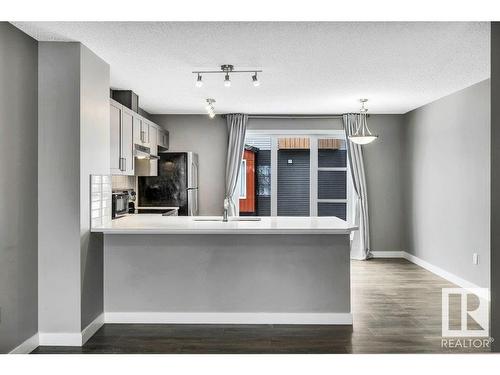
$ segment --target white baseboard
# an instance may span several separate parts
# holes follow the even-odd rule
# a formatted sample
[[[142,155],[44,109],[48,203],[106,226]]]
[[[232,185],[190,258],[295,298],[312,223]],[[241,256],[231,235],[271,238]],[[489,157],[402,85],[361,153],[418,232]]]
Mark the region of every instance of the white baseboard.
[[[55,333],[39,332],[39,346],[82,346],[82,337],[81,333],[75,332],[77,333]]]
[[[81,335],[82,337],[81,342],[82,340],[82,345],[86,343],[103,325],[104,323],[104,313],[101,313],[99,316],[86,327],[84,329]]]
[[[30,353],[39,346],[39,337],[38,333],[31,337],[26,340],[18,346],[9,352],[9,354],[28,354]]]
[[[81,346],[92,337],[95,333],[104,323],[104,314],[100,314],[99,316],[80,332],[70,333],[55,333],[39,332],[39,345],[44,346]]]
[[[485,299],[489,301],[490,299],[490,295],[489,291],[485,288],[483,288],[450,272],[447,271],[424,260],[413,255],[407,252],[403,252],[403,257],[413,263],[458,286],[464,289],[469,290],[473,290],[477,293],[477,289],[483,289],[486,291],[478,296]]]
[[[403,251],[372,251],[373,257],[376,258],[403,258],[413,263],[450,282],[458,286],[467,290],[471,290],[475,289],[474,293],[478,291],[476,290],[481,287],[439,267],[432,264],[407,252]],[[490,292],[485,292],[478,296],[489,301],[490,299]]]
[[[105,312],[105,323],[121,323],[166,324],[306,324],[345,325],[352,325],[352,314],[348,313],[173,313],[151,312]]]
[[[375,258],[404,258],[404,252],[402,251],[372,251],[371,253],[374,259]]]

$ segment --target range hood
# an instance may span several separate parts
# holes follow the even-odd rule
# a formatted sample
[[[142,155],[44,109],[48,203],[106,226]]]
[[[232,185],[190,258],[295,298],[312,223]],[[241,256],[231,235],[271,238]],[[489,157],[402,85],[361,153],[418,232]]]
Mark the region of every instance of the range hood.
[[[134,172],[135,176],[152,176],[156,175],[151,171],[155,169],[151,167],[151,162],[159,159],[159,157],[155,155],[151,155],[149,148],[142,145],[136,144],[134,146]]]
[[[138,159],[159,159],[159,157],[155,155],[151,155],[150,148],[139,144],[135,144],[134,147],[134,157]]]

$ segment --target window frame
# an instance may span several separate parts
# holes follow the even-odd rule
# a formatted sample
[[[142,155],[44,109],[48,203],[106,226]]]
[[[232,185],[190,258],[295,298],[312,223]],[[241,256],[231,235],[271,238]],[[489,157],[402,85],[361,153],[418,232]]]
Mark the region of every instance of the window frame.
[[[247,196],[247,188],[246,184],[247,180],[246,175],[246,169],[247,163],[246,159],[242,159],[242,161],[240,167],[240,175],[238,179],[239,191],[239,199],[241,200],[245,200]],[[244,193],[242,196],[242,187],[244,187]]]

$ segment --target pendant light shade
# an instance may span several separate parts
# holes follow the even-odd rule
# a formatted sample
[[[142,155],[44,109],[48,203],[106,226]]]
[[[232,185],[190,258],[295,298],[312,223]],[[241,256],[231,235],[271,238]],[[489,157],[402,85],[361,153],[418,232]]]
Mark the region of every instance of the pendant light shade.
[[[362,104],[358,118],[358,122],[357,127],[355,133],[349,136],[349,140],[356,144],[363,145],[370,143],[377,139],[379,135],[372,134],[368,127],[367,120],[367,108],[365,108],[365,104],[369,99],[361,99],[360,101]]]

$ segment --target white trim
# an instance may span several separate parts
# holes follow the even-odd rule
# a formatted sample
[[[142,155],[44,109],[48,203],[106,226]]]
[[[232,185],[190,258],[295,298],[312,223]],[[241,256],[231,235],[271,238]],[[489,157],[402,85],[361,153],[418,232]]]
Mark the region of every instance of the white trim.
[[[247,198],[247,190],[246,171],[247,163],[246,159],[242,159],[242,161],[240,167],[240,172],[238,180],[239,195],[239,199],[244,200]],[[244,189],[244,193],[242,196],[242,193],[241,189],[243,183]]]
[[[373,258],[404,258],[404,252],[402,251],[371,251]]]
[[[128,323],[157,324],[309,324],[346,325],[352,325],[352,314],[348,313],[197,313],[139,312],[105,312],[105,323]]]
[[[310,204],[310,217],[318,216],[318,136],[312,135],[309,136],[310,144]]]
[[[80,332],[74,333],[39,333],[39,345],[44,346],[81,346],[85,344],[97,331],[104,323],[104,313],[102,313],[96,318]]]
[[[269,138],[271,138],[271,195],[270,199],[271,207],[271,211],[270,216],[277,216],[277,200],[278,178],[278,140],[277,136],[273,135]]]
[[[28,354],[30,353],[39,346],[39,337],[38,333],[37,333],[26,340],[8,353],[11,354]]]
[[[486,289],[479,286],[452,273],[445,270],[411,254],[404,251],[372,251],[373,258],[403,258],[415,264],[440,277],[464,289],[469,290],[474,293],[476,293],[478,289]],[[490,299],[490,293],[486,292],[478,296],[489,301]]]
[[[458,276],[430,263],[407,252],[403,252],[403,257],[413,263],[445,279],[446,280],[467,290],[469,290],[475,293],[477,290],[483,288]],[[489,301],[490,299],[490,293],[487,292],[478,296]]]
[[[86,343],[103,325],[104,323],[104,313],[101,313],[99,316],[86,327],[83,330],[81,336],[82,334],[82,345]]]
[[[42,346],[82,346],[82,337],[81,333],[47,333],[39,332],[39,345]]]

